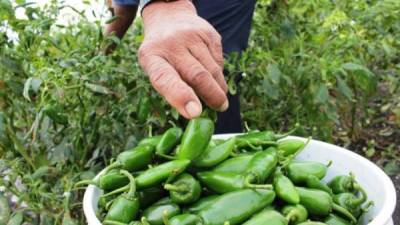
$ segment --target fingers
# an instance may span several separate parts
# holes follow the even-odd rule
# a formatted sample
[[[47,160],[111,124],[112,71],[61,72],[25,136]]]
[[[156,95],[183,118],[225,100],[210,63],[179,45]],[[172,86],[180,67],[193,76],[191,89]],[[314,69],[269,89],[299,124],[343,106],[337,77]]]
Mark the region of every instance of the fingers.
[[[220,86],[214,78],[200,62],[187,51],[187,53],[174,57],[173,64],[181,76],[184,81],[191,86],[198,95],[198,96],[204,100],[206,104],[215,110],[220,111],[225,111],[229,106],[228,102],[227,97],[224,90]]]
[[[223,73],[223,67],[220,66],[215,60],[211,54],[206,44],[202,43],[198,43],[195,45],[190,47],[190,51],[191,53],[203,66],[214,78],[217,82],[222,90],[226,93],[227,93],[228,89]]]
[[[155,55],[144,56],[140,57],[140,63],[143,68],[148,75],[153,86],[173,107],[177,109],[180,114],[189,119],[197,117],[201,114],[202,110],[201,102],[200,102],[192,88],[191,88],[183,81],[176,71],[167,61],[160,57]]]

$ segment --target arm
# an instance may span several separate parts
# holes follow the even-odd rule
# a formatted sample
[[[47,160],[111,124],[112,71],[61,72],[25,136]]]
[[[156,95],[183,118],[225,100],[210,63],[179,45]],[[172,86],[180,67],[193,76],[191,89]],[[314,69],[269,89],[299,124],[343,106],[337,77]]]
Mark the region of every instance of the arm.
[[[106,25],[105,32],[106,36],[107,35],[115,34],[120,40],[125,34],[128,29],[133,22],[136,16],[136,14],[138,7],[134,5],[115,5],[112,12],[113,16],[117,16],[117,19],[112,22],[111,23]],[[113,45],[108,46],[106,50],[107,54],[111,53],[114,49],[116,47],[115,44],[111,44]]]
[[[187,118],[193,118],[199,116],[202,110],[201,99],[209,106],[214,109],[220,111],[224,111],[228,108],[227,91],[227,86],[223,74],[223,58],[222,53],[221,38],[217,31],[206,21],[199,17],[194,6],[190,0],[178,0],[173,2],[157,1],[151,2],[144,7],[142,14],[145,31],[145,38],[139,50],[139,61],[141,66],[148,75],[153,86],[171,105],[177,109],[180,114]]]

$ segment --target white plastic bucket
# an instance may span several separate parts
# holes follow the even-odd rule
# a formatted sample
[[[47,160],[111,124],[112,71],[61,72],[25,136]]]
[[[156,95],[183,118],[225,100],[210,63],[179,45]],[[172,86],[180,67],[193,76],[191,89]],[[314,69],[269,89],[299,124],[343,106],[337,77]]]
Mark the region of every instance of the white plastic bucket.
[[[299,154],[297,158],[303,160],[310,160],[325,163],[332,161],[333,163],[329,169],[327,176],[323,179],[329,180],[336,175],[341,174],[348,174],[350,171],[354,173],[358,182],[364,187],[370,200],[374,201],[374,206],[370,208],[369,212],[363,216],[361,225],[394,225],[391,218],[395,208],[396,200],[396,192],[393,184],[390,178],[378,167],[373,163],[359,155],[343,148],[330,144],[319,141],[312,140],[306,148]],[[89,225],[102,225],[96,216],[97,204],[102,191],[91,184],[85,191],[83,202],[83,207],[86,218]],[[232,137],[237,134],[226,134],[222,135],[214,135],[214,138],[221,139]],[[306,139],[292,136],[287,139],[297,139],[306,140]]]

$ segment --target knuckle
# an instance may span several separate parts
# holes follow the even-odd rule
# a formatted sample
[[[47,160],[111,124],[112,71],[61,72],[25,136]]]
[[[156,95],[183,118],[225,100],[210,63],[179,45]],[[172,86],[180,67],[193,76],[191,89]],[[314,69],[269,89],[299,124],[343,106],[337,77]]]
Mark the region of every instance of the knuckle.
[[[198,70],[192,70],[194,71],[193,74],[190,79],[190,83],[195,86],[199,87],[203,87],[208,85],[209,79],[209,75],[206,70],[200,69],[196,69]]]
[[[166,70],[162,69],[156,69],[150,76],[150,80],[154,87],[159,90],[162,91],[168,91],[169,84],[171,83],[171,77],[169,76],[168,75]]]

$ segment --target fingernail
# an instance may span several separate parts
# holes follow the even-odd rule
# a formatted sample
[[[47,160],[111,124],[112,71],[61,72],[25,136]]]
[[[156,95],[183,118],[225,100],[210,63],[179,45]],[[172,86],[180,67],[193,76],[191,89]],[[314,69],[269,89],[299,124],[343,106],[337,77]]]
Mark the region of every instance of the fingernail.
[[[188,113],[190,117],[195,118],[193,117],[198,117],[201,113],[201,106],[197,103],[194,101],[190,101],[186,104],[185,109],[187,113]]]
[[[218,111],[222,112],[227,110],[229,106],[229,103],[227,99],[218,110]]]

